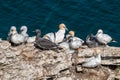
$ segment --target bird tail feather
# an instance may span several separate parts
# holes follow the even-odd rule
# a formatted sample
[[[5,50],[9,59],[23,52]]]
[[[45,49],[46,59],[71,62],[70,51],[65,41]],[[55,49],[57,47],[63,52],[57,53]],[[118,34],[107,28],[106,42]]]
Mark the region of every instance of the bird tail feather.
[[[114,39],[112,39],[112,42],[118,42]]]

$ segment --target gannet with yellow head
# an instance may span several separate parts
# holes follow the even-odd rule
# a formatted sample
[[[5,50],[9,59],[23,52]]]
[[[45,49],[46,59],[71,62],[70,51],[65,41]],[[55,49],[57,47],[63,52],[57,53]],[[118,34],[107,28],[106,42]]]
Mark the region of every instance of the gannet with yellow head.
[[[50,33],[46,34],[43,38],[47,39],[55,43],[59,43],[63,41],[65,35],[65,31],[68,30],[65,25],[66,24],[62,23],[59,25],[59,30],[55,33]]]
[[[75,32],[74,31],[70,31],[68,35],[69,36],[71,36],[70,41],[69,45],[70,43],[70,48],[73,49],[77,49],[81,47],[84,42],[83,40],[77,37],[75,37]]]

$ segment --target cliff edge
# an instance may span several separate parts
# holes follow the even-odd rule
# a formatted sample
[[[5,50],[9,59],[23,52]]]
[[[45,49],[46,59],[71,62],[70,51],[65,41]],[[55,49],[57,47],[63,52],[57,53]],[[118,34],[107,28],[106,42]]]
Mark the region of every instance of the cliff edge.
[[[90,48],[86,47],[82,48],[77,52],[76,52],[69,54],[64,51],[65,50],[60,50],[58,54],[57,52],[50,50],[41,50],[34,47],[34,44],[27,44],[14,47],[12,47],[10,43],[7,41],[2,41],[1,39],[0,44],[0,80],[119,80],[120,78],[120,48],[118,47],[102,47]],[[92,68],[85,68],[81,67],[80,63],[86,59],[92,56],[96,55],[97,54],[101,54],[102,60],[101,66],[100,67]]]

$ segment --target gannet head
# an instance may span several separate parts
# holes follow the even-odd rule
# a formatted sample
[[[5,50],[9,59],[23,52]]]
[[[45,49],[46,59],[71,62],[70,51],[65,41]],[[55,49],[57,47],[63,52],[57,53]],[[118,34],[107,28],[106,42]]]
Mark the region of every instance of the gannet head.
[[[21,32],[25,32],[26,34],[27,30],[27,26],[21,26],[20,30]]]
[[[41,30],[40,29],[36,29],[35,32],[37,33],[41,33]]]
[[[11,26],[10,31],[11,34],[16,34],[17,32],[16,27],[15,26]]]
[[[75,34],[75,32],[73,31],[69,31],[69,35],[74,36]]]
[[[103,34],[103,30],[101,29],[99,29],[97,33],[98,34]]]
[[[11,26],[10,31],[15,30],[16,30],[16,27],[15,26]]]
[[[60,23],[62,24],[59,24],[59,28],[60,30],[64,29],[68,30],[64,23]]]

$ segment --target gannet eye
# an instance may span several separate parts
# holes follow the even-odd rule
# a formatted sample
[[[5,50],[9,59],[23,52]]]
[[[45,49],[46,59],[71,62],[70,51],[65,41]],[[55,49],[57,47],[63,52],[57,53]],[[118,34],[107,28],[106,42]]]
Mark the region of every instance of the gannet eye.
[[[16,30],[12,29],[11,29],[12,32]]]
[[[21,31],[24,31],[24,29],[21,29]]]

